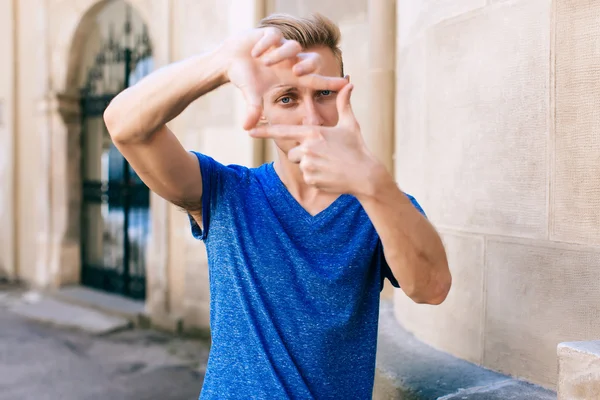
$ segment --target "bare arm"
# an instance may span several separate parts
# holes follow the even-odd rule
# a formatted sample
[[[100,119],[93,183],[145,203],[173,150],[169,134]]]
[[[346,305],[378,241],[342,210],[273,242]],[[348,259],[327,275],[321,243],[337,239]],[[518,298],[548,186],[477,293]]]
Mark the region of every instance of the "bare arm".
[[[392,177],[381,163],[368,151],[350,104],[350,95],[354,85],[348,83],[337,95],[336,102],[339,119],[337,126],[329,127],[304,125],[300,126],[274,125],[257,127],[250,132],[251,137],[293,140],[300,144],[288,152],[287,156],[290,161],[299,165],[303,178],[307,184],[329,193],[349,193],[355,195],[370,218],[383,244],[385,257],[395,277],[406,294],[416,303],[439,304],[446,298],[451,285],[451,277],[443,244],[435,229],[400,190]]]
[[[359,199],[377,231],[383,244],[386,261],[404,292],[415,302],[436,305],[444,301],[450,289],[452,280],[444,247],[440,237],[428,220],[415,208],[411,202],[399,189],[391,176],[382,165],[376,164],[373,168],[371,185]]]
[[[125,90],[114,99],[104,113],[104,120],[115,145],[150,189],[170,202],[192,211],[200,211],[202,189],[200,169],[194,155],[186,151],[166,124],[177,116],[196,99],[227,82],[225,61],[219,52],[196,56],[157,70],[132,87]]]

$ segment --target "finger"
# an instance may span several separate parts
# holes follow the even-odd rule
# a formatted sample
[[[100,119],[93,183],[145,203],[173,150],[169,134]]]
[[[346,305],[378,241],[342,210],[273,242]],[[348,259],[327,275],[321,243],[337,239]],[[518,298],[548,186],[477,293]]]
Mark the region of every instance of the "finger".
[[[353,112],[350,101],[351,94],[354,87],[355,86],[349,83],[344,86],[338,94],[336,100],[336,105],[339,117],[339,123],[350,122],[354,122],[356,119]]]
[[[251,52],[252,57],[260,57],[268,50],[272,47],[283,45],[284,41],[282,33],[278,29],[272,28],[266,28],[264,31],[263,37],[255,44]]]
[[[313,171],[305,171],[301,165],[301,169],[303,172],[303,179],[307,185],[312,186],[319,188],[320,186],[320,182],[319,175],[317,172]]]
[[[327,90],[336,91],[341,90],[344,86],[348,84],[347,80],[341,77],[330,77],[312,73],[307,75],[302,76],[299,78],[299,82],[300,86],[307,87],[316,90]]]
[[[255,92],[249,88],[243,88],[241,89],[247,104],[246,118],[243,124],[243,129],[248,130],[254,128],[258,123],[262,115],[263,108],[262,101],[262,97]]]
[[[254,128],[249,132],[250,136],[257,138],[283,139],[288,140],[295,140],[301,143],[308,137],[310,137],[315,134],[315,127],[308,126],[286,125],[270,125],[266,126],[262,126]]]
[[[301,146],[297,146],[288,151],[287,155],[289,160],[293,163],[299,164],[300,163],[302,159],[304,154],[304,150]]]
[[[295,58],[302,50],[301,45],[296,41],[286,40],[281,46],[269,52],[265,57],[264,61],[265,65],[270,66],[274,65],[280,62],[291,58]]]
[[[293,71],[296,76],[301,76],[309,74],[315,72],[320,65],[322,60],[318,54],[314,53],[298,53],[297,57],[299,61],[293,66]]]

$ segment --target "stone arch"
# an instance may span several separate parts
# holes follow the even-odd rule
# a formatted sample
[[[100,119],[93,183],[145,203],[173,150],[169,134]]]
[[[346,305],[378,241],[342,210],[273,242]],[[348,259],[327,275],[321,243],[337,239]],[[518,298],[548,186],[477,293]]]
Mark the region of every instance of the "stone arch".
[[[66,70],[62,72],[64,76],[59,82],[58,92],[71,93],[74,87],[76,89],[79,81],[80,64],[84,50],[85,43],[94,19],[102,9],[115,0],[85,0],[84,4],[81,8],[85,10],[83,14],[79,13],[79,17],[76,24],[71,24],[60,32],[58,39],[58,48],[66,51],[66,55],[60,59],[67,60]],[[151,43],[157,43],[156,38],[156,31],[148,5],[148,1],[132,0],[119,0],[130,5],[136,14],[140,16],[147,27]]]
[[[61,22],[49,29],[49,44],[51,49],[49,71],[50,88],[43,101],[49,130],[53,143],[50,156],[53,161],[53,173],[47,177],[53,196],[52,201],[46,210],[51,216],[52,225],[49,230],[51,249],[42,249],[47,258],[49,285],[56,287],[80,282],[80,228],[81,180],[79,168],[80,158],[79,138],[81,134],[79,100],[80,64],[84,57],[86,40],[93,21],[100,11],[114,0],[80,0],[71,2],[54,1],[51,20]],[[152,250],[147,258],[147,302],[151,309],[163,310],[166,306],[167,290],[166,276],[168,241],[166,229],[168,225],[168,204],[153,194],[150,202],[152,227],[149,246]],[[131,6],[133,11],[145,22],[154,50],[155,67],[168,63],[169,36],[168,3],[160,0],[120,0]]]

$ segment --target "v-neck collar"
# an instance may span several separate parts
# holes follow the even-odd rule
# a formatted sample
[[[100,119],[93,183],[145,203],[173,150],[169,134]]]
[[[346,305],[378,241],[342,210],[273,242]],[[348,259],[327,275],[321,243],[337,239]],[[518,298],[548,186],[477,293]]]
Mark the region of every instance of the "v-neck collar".
[[[293,196],[283,182],[275,170],[273,162],[264,165],[265,171],[265,175],[262,184],[268,192],[268,200],[273,208],[279,209],[283,206],[287,209],[285,212],[298,216],[304,221],[312,224],[317,223],[337,214],[338,210],[346,204],[352,196],[345,194],[339,196],[326,208],[314,215],[310,214]]]

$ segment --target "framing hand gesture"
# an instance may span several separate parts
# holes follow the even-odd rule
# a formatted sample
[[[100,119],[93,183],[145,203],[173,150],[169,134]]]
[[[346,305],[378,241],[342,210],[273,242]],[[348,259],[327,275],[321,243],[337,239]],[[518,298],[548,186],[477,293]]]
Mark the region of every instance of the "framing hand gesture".
[[[305,182],[327,192],[356,195],[365,191],[368,186],[373,169],[379,164],[368,150],[362,136],[360,128],[351,108],[350,100],[353,84],[347,83],[337,95],[336,102],[339,117],[337,125],[333,127],[329,127],[305,125],[278,125],[260,126],[250,131],[251,136],[257,138],[266,138],[297,141],[298,145],[290,150],[287,155],[289,160],[298,164],[302,172]]]
[[[288,60],[294,75],[299,77],[299,85],[317,90],[340,90],[347,82],[343,77],[326,77],[315,73],[321,64],[321,56],[314,52],[303,52],[302,48],[298,42],[284,39],[280,31],[274,28],[259,28],[232,38],[225,45],[230,62],[227,71],[227,75],[230,81],[241,90],[248,105],[248,112],[243,127],[246,131],[256,126],[260,119],[263,110],[262,97],[270,86],[278,81],[277,76],[271,71],[270,67]]]

